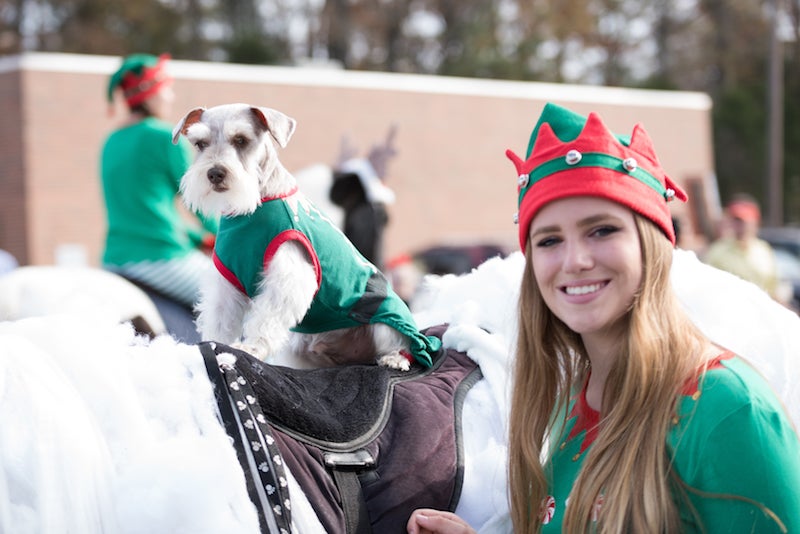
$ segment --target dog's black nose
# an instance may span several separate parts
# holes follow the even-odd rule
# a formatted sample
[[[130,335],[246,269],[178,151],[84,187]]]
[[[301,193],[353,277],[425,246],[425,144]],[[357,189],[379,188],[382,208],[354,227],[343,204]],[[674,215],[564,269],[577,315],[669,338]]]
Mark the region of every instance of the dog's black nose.
[[[218,167],[211,167],[207,172],[207,177],[210,182],[215,185],[218,185],[222,183],[226,177],[227,173],[225,169]]]

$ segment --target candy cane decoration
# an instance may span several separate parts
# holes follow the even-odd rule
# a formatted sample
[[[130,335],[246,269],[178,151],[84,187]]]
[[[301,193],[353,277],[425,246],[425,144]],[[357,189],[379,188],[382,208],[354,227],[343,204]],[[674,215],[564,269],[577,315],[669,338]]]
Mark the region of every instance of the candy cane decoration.
[[[542,504],[541,512],[542,524],[548,524],[553,518],[555,512],[556,504],[555,500],[553,496],[548,496]]]
[[[602,493],[598,497],[593,507],[592,514],[592,518],[591,518],[593,522],[597,522],[601,511],[604,500]]]

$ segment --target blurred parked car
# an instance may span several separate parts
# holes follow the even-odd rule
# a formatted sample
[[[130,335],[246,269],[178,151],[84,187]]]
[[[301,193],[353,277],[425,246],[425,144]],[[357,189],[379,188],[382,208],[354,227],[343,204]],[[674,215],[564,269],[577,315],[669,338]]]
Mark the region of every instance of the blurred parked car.
[[[779,276],[784,282],[792,286],[792,299],[790,304],[796,311],[800,312],[800,227],[766,227],[759,230],[759,237],[769,243],[774,249],[778,266]]]
[[[775,248],[775,255],[778,273],[779,278],[786,284],[791,286],[792,295],[789,304],[791,308],[800,313],[800,258],[793,255],[784,249]]]
[[[502,247],[492,244],[479,244],[475,245],[455,246],[435,246],[416,252],[413,256],[414,260],[420,263],[426,273],[439,275],[450,274],[460,275],[468,273],[483,262],[495,256],[505,256],[507,252]]]
[[[785,250],[800,260],[800,227],[764,227],[759,230],[759,237],[769,243],[773,248]]]
[[[441,245],[429,247],[410,254],[403,254],[390,259],[387,263],[387,272],[395,292],[409,304],[413,301],[424,275],[445,275],[449,274],[460,275],[467,274],[485,261],[496,256],[504,257],[509,252],[502,247],[492,244],[473,244],[471,245]]]

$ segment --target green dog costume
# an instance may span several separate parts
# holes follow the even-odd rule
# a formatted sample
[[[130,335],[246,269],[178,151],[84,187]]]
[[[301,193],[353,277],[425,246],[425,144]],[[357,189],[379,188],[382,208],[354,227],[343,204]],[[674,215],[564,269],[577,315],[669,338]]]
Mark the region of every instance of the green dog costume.
[[[430,367],[433,355],[441,348],[441,340],[421,334],[408,307],[392,289],[383,274],[362,256],[335,225],[295,189],[283,197],[262,199],[262,204],[253,214],[222,218],[215,246],[214,262],[221,275],[251,299],[256,295],[262,272],[270,263],[280,245],[293,240],[305,248],[315,268],[318,288],[312,303],[304,318],[291,330],[302,333],[316,333],[367,324],[384,323],[409,338],[411,355],[423,366]]]

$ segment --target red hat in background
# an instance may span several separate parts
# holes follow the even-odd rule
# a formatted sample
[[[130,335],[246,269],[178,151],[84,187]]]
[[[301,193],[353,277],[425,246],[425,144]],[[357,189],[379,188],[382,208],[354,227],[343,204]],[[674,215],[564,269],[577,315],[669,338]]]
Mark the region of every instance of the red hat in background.
[[[759,222],[761,217],[759,205],[755,202],[750,200],[734,200],[727,207],[728,216],[750,222]]]
[[[121,90],[128,106],[132,108],[140,104],[155,94],[164,87],[172,83],[173,79],[169,75],[166,68],[166,64],[170,58],[170,54],[162,54],[158,56],[147,54],[134,54],[125,58],[121,66],[110,78],[107,93],[109,103],[113,102],[113,94],[117,87]]]

